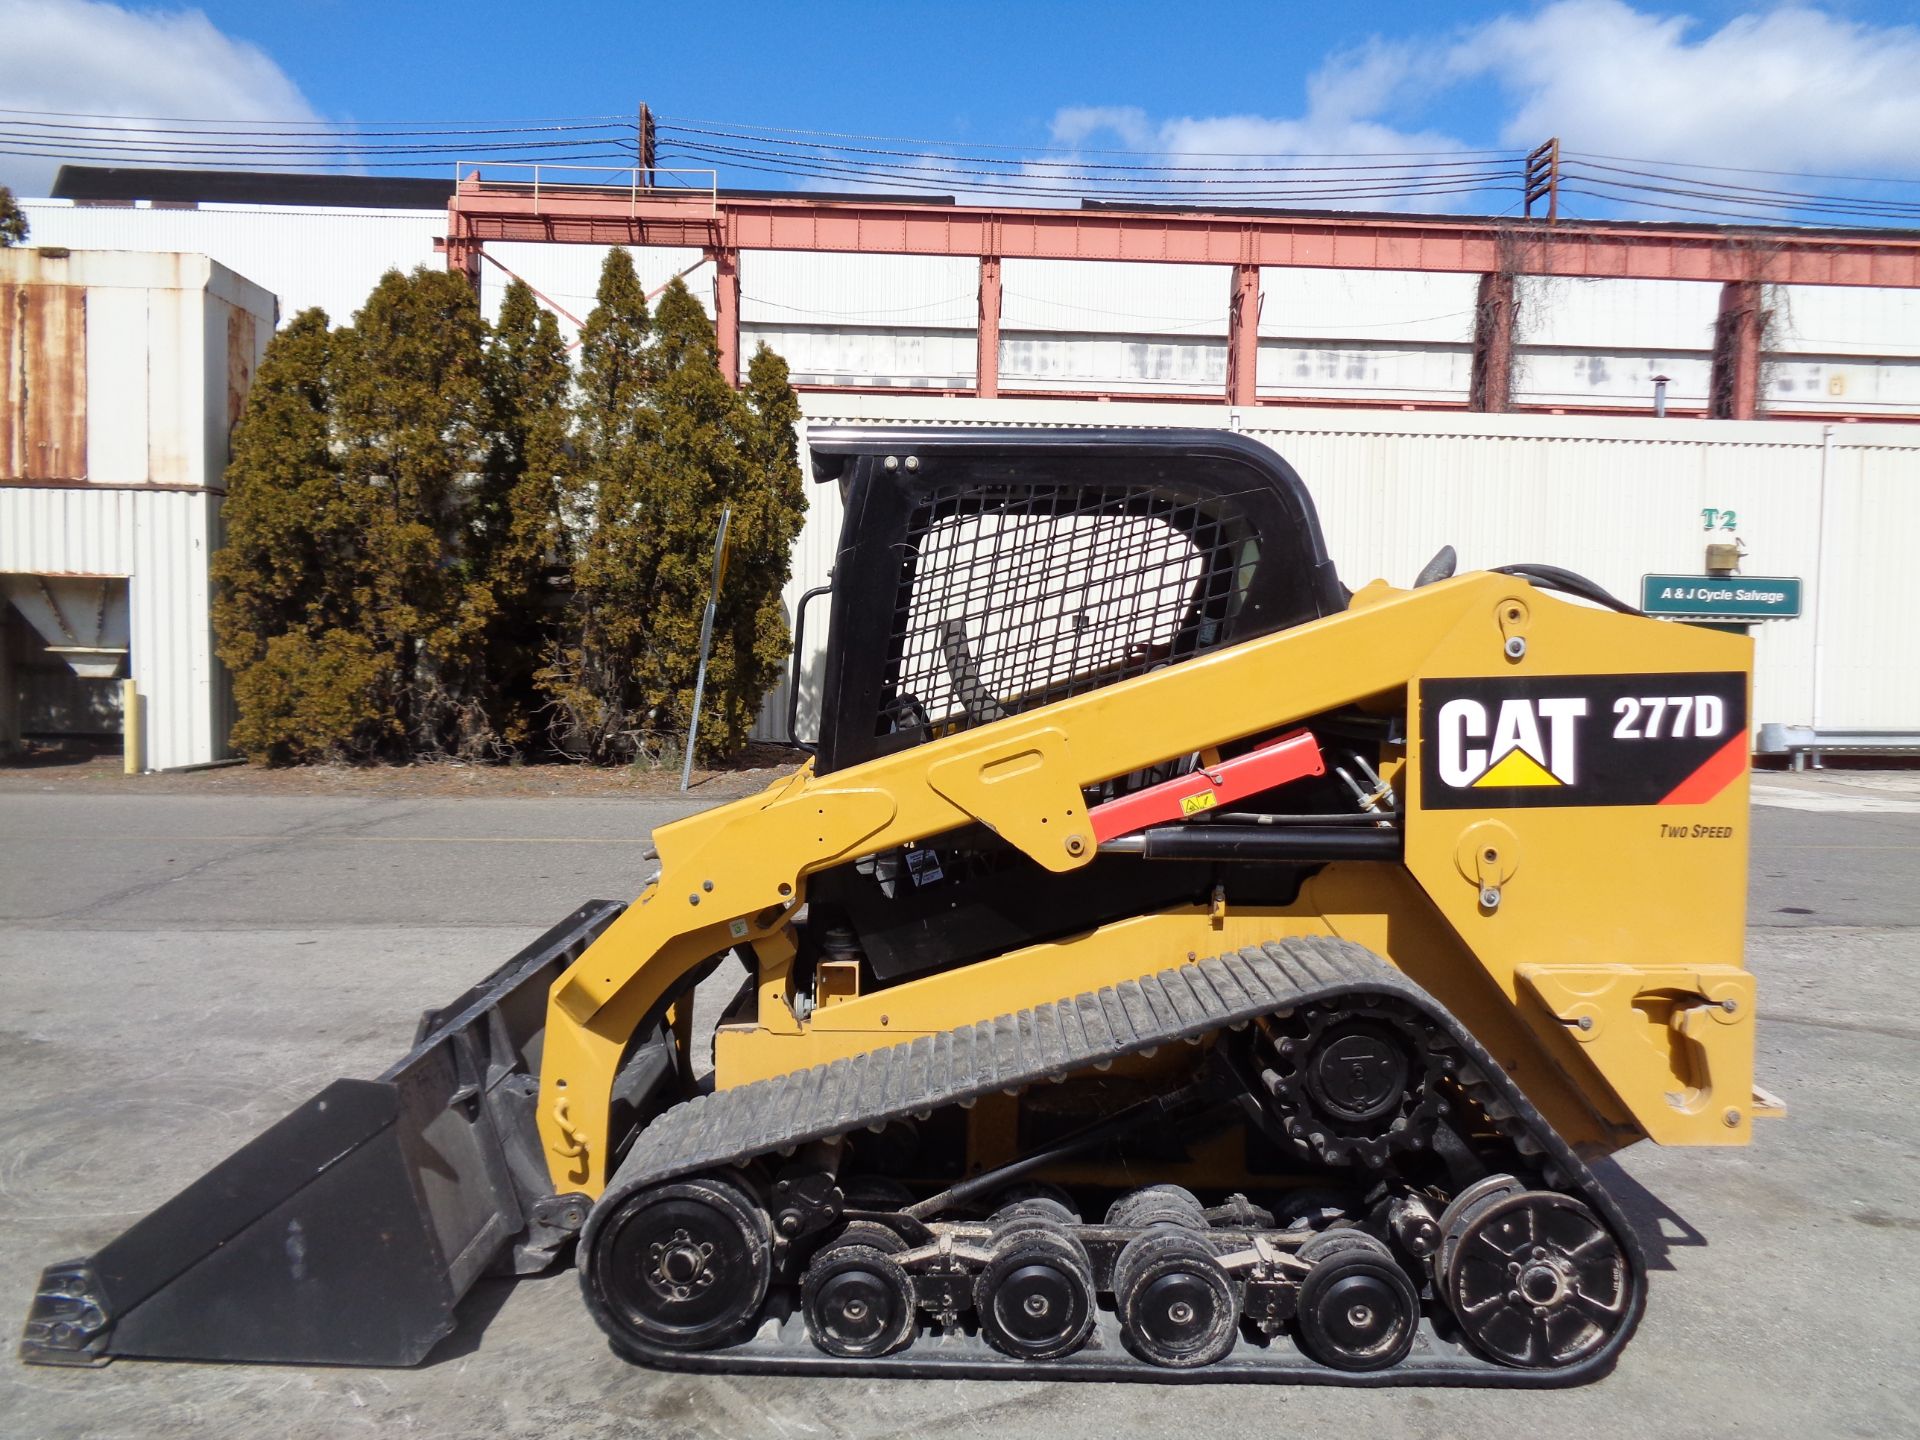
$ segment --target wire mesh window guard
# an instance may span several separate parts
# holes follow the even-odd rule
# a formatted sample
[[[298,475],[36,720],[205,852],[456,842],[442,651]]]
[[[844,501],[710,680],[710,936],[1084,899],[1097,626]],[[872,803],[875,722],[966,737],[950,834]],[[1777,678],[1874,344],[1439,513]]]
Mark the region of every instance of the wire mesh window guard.
[[[962,729],[1128,678],[1225,643],[1258,558],[1252,529],[1229,501],[1210,495],[1204,503],[1164,486],[1006,483],[937,489],[918,506],[909,523],[889,647],[889,686],[876,734],[911,728],[932,735]]]

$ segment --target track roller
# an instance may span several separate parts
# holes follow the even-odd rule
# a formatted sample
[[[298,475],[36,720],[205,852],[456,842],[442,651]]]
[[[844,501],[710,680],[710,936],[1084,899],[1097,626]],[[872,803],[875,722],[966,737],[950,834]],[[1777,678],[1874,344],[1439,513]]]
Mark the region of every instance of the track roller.
[[[1028,1216],[1015,1219],[996,1239],[992,1254],[975,1281],[975,1305],[982,1333],[995,1348],[1016,1358],[1037,1360],[1061,1358],[1079,1349],[1090,1336],[1095,1316],[1096,1294],[1091,1268],[1083,1246],[1051,1221]]]
[[[1632,1311],[1632,1273],[1620,1246],[1600,1218],[1575,1197],[1544,1191],[1521,1191],[1500,1196],[1481,1206],[1460,1229],[1451,1253],[1445,1296],[1470,1344],[1491,1359],[1518,1368],[1553,1368],[1579,1362],[1608,1342]]]
[[[1156,1225],[1175,1225],[1192,1230],[1206,1230],[1207,1222],[1200,1201],[1188,1189],[1172,1184],[1157,1184],[1132,1191],[1119,1198],[1109,1207],[1105,1224],[1116,1227],[1141,1228]]]
[[[912,1277],[891,1257],[902,1248],[902,1242],[883,1226],[857,1223],[816,1253],[805,1274],[802,1287],[802,1308],[809,1336],[819,1350],[840,1358],[870,1358],[891,1354],[910,1345],[915,1335],[917,1298]]]
[[[1405,1272],[1375,1242],[1324,1247],[1302,1283],[1298,1301],[1297,1322],[1300,1345],[1313,1358],[1330,1367],[1351,1372],[1381,1370],[1399,1363],[1411,1351],[1419,1320],[1418,1297]],[[1335,1231],[1329,1235],[1350,1235],[1359,1233]]]
[[[1130,1240],[1115,1263],[1113,1289],[1126,1343],[1138,1355],[1152,1364],[1173,1368],[1198,1368],[1225,1358],[1235,1344],[1239,1304],[1234,1285],[1202,1239],[1191,1231],[1159,1225]]]
[[[644,1188],[625,1198],[593,1230],[581,1259],[589,1304],[616,1330],[649,1344],[680,1351],[709,1349],[739,1339],[765,1300],[771,1275],[771,1226],[765,1209],[730,1179],[698,1177]]]

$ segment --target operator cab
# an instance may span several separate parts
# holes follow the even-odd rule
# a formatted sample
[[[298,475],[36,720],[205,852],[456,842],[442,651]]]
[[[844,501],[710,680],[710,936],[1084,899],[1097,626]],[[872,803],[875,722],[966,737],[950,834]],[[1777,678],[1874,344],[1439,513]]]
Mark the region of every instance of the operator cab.
[[[1328,559],[1312,501],[1296,472],[1268,446],[1215,430],[832,429],[809,432],[815,479],[838,482],[846,509],[834,571],[815,770],[823,775],[1344,610],[1349,598]],[[870,981],[882,984],[1146,911],[1204,899],[1226,882],[1247,902],[1289,903],[1304,872],[1290,866],[1138,861],[1108,854],[1067,875],[1049,875],[982,827],[968,826],[931,845],[884,853],[812,878],[809,931],[866,960]],[[1354,798],[1330,779],[1289,788],[1289,806],[1352,810]],[[1088,796],[1090,805],[1169,778],[1193,760],[1107,781]]]
[[[836,560],[816,770],[823,774],[1345,609],[1347,597],[1327,556],[1312,502],[1297,474],[1272,449],[1243,437],[1211,430],[812,430],[808,438],[816,478],[840,483],[846,513]]]

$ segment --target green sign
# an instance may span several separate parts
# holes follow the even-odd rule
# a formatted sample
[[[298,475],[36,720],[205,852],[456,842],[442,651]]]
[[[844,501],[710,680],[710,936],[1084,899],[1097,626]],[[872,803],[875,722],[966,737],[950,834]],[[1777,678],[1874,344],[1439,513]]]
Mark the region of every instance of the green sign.
[[[1801,615],[1803,580],[1791,577],[1667,575],[1651,574],[1643,576],[1640,608],[1649,614],[1724,619],[1786,619]]]

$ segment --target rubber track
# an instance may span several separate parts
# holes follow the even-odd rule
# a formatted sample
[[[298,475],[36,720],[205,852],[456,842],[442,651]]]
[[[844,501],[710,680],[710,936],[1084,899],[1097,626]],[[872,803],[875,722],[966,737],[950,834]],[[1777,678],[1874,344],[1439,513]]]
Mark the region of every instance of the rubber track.
[[[1027,1010],[694,1099],[664,1113],[645,1129],[620,1167],[608,1194],[738,1161],[791,1145],[847,1133],[873,1123],[1039,1082],[1153,1046],[1204,1034],[1285,1008],[1362,990],[1400,996],[1431,1010],[1433,1001],[1392,967],[1352,942],[1317,937],[1275,943],[1190,964]]]
[[[1577,1194],[1602,1213],[1624,1248],[1632,1269],[1644,1276],[1644,1260],[1632,1227],[1610,1196],[1462,1025],[1425,990],[1363,946],[1333,937],[1299,937],[1262,944],[963,1027],[696,1098],[660,1114],[639,1136],[592,1213],[578,1250],[583,1260],[592,1253],[594,1232],[625,1196],[645,1186],[742,1162],[809,1142],[1054,1078],[1152,1047],[1180,1042],[1274,1013],[1322,1001],[1388,997],[1413,1005],[1443,1030],[1462,1058],[1459,1079],[1504,1132],[1541,1165],[1548,1184]],[[1584,1363],[1556,1371],[1516,1371],[1474,1362],[1478,1383],[1536,1386],[1569,1385],[1605,1372],[1638,1323],[1637,1309],[1607,1347]],[[685,1369],[755,1369],[751,1345],[714,1352],[636,1351],[647,1363]],[[837,1363],[816,1355],[812,1364],[771,1361],[764,1369],[863,1374],[899,1373],[889,1361]],[[1328,1372],[1344,1384],[1461,1383],[1467,1374],[1419,1375],[1392,1370],[1361,1376]],[[1213,1371],[1143,1373],[1137,1364],[1131,1378],[1201,1378]],[[1029,1375],[1071,1366],[1014,1361]]]

